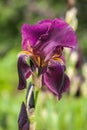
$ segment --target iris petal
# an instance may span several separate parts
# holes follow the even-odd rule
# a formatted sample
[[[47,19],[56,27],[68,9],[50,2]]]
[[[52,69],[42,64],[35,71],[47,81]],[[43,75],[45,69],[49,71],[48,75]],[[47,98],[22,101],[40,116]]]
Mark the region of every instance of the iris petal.
[[[66,91],[69,86],[69,81],[68,77],[64,74],[65,66],[61,65],[59,62],[52,60],[49,66],[48,67],[47,71],[48,72],[44,73],[43,77],[45,85],[50,89],[48,90],[50,90],[56,95],[60,98],[62,93]]]
[[[27,115],[26,108],[24,103],[23,101],[21,108],[20,114],[19,115],[18,124],[19,130],[29,130],[29,127],[30,123]]]
[[[25,55],[21,55],[20,57],[19,55],[18,61],[18,65],[17,63],[18,69],[19,82],[18,89],[22,90],[21,89],[27,88],[26,87],[26,78],[28,78],[30,76],[31,72],[30,66],[28,64],[26,60],[27,56]]]
[[[56,19],[54,20],[53,20],[50,27],[48,33],[47,31],[48,35],[46,39],[45,37],[46,40],[44,41],[42,36],[41,35],[41,40],[37,42],[39,43],[34,47],[34,51],[37,53],[38,51],[39,55],[46,57],[45,58],[49,55],[49,51],[51,56],[53,53],[54,55],[56,47],[65,47],[74,48],[76,47],[77,39],[75,33],[71,27],[65,22],[63,21],[65,20],[60,19]]]
[[[24,50],[27,50],[29,46],[34,46],[39,39],[41,35],[46,34],[46,33],[48,30],[51,23],[49,22],[41,22],[43,23],[38,23],[35,25],[24,24],[21,29],[22,35],[22,46]]]
[[[64,81],[63,86],[61,90],[61,93],[60,94],[67,91],[68,90],[70,86],[70,82],[69,78],[65,73],[64,75]]]

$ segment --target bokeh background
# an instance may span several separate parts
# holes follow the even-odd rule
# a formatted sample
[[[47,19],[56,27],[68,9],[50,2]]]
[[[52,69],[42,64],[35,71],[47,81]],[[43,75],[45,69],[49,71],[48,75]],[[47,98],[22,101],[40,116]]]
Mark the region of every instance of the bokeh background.
[[[75,0],[77,1],[73,5],[68,2],[68,4],[66,0],[19,0],[21,1],[15,0],[0,0],[0,130],[17,130],[18,128],[17,122],[18,120],[18,116],[20,109],[21,103],[24,99],[25,101],[25,96],[26,90],[22,91],[21,92],[17,90],[18,81],[17,68],[17,56],[19,52],[20,50],[21,52],[21,36],[20,29],[22,24],[25,23],[30,23],[32,24],[42,19],[48,19],[58,17],[64,18],[67,22],[73,26],[77,34],[78,38],[79,49],[72,52],[69,50],[65,50],[64,55],[65,53],[67,64],[67,68],[66,72],[70,76],[71,82],[71,89],[67,92],[68,93],[63,95],[62,99],[59,101],[52,95],[48,92],[43,92],[39,94],[37,106],[36,110],[37,130],[87,130],[87,0]],[[67,10],[72,12],[69,16],[69,11],[67,15]],[[71,14],[74,14],[71,19]],[[74,9],[76,10],[72,11],[70,11]],[[69,0],[72,1],[74,0]],[[72,21],[73,18],[73,23]]]

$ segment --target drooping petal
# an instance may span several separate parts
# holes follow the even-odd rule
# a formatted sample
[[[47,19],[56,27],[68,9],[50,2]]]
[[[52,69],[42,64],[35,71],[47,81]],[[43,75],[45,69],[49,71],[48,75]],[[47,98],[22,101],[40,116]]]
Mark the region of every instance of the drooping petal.
[[[47,38],[44,39],[46,39],[44,42],[43,37],[42,35],[41,38],[38,42],[34,48],[34,51],[40,55],[46,57],[50,54],[51,55],[55,53],[55,49],[58,47],[64,47],[75,48],[77,43],[77,38],[74,31],[73,30],[70,26],[70,25],[67,24],[64,20],[60,19],[57,19],[53,20],[51,25],[49,29]]]
[[[18,126],[19,130],[29,130],[29,127],[30,123],[27,115],[26,108],[24,102],[23,102],[21,106],[21,108],[18,121]]]
[[[65,73],[64,76],[64,81],[63,86],[60,92],[60,95],[64,92],[68,91],[70,86],[70,82],[69,78]]]
[[[45,85],[49,88],[50,92],[51,91],[60,98],[62,93],[66,91],[69,86],[69,81],[68,77],[64,74],[65,66],[61,65],[59,62],[52,60],[49,66],[48,67],[46,74],[45,72],[43,76]]]
[[[31,72],[30,66],[28,64],[26,58],[27,60],[27,56],[25,55],[21,55],[20,57],[19,55],[18,61],[18,65],[17,63],[18,69],[19,82],[18,89],[20,90],[26,88],[26,78],[28,78],[30,76]]]
[[[23,25],[21,30],[22,34],[22,44],[23,50],[29,50],[27,49],[31,46],[34,46],[39,39],[41,35],[46,34],[46,33],[48,30],[51,24],[52,23],[48,20],[46,21],[41,22],[43,23],[40,22],[34,25],[25,24]]]

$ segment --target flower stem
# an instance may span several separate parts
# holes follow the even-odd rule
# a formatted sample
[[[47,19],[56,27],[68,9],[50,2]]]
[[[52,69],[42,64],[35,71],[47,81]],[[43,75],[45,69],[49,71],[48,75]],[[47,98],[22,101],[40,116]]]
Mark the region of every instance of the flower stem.
[[[36,125],[35,116],[35,107],[37,103],[37,101],[38,95],[41,89],[42,83],[42,76],[38,76],[34,75],[33,78],[33,85],[31,82],[27,91],[26,106],[27,114],[29,118],[30,122],[30,129],[28,130],[35,130]]]

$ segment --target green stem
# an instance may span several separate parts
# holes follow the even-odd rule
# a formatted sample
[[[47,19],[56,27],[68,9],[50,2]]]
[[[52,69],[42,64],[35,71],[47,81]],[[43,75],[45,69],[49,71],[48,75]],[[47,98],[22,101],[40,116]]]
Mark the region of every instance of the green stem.
[[[31,78],[33,78],[33,83],[30,89],[29,88],[29,92],[27,96],[27,103],[26,104],[27,108],[27,112],[30,122],[30,130],[35,130],[36,123],[35,118],[35,108],[30,108],[30,106],[29,105],[32,94],[33,90],[34,92],[34,98],[35,106],[36,106],[39,92],[40,92],[42,84],[42,76],[39,76],[35,75]],[[34,84],[34,85],[33,86],[33,84]]]

